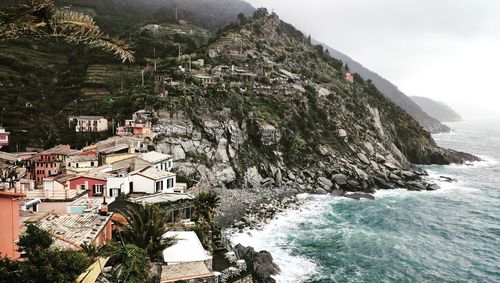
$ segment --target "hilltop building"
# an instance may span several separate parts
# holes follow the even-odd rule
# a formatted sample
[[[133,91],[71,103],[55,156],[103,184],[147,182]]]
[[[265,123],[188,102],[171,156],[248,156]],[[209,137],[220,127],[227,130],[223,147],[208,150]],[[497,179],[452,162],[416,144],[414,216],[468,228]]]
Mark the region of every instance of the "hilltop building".
[[[6,129],[2,127],[0,127],[0,148],[1,148],[8,145],[9,143],[9,137],[10,133],[6,131]]]
[[[69,127],[75,126],[75,132],[79,133],[98,132],[104,132],[108,130],[108,120],[101,116],[79,116],[75,117],[69,117]]]

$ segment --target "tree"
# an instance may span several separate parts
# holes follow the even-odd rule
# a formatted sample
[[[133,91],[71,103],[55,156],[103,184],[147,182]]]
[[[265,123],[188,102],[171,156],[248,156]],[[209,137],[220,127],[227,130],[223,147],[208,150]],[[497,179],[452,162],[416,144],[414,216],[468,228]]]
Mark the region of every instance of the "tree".
[[[194,200],[194,208],[197,216],[199,220],[204,220],[209,223],[211,223],[216,211],[220,204],[220,199],[217,194],[213,191],[205,191],[198,194]]]
[[[5,258],[0,260],[0,282],[46,283],[53,282],[59,283],[72,282],[87,268],[90,262],[83,254],[78,251],[70,250],[62,250],[51,248],[53,241],[49,233],[39,228],[32,224],[27,227],[26,232],[21,236],[18,244],[20,252],[26,257],[26,261],[12,261]]]
[[[134,60],[133,53],[125,42],[107,35],[102,32],[91,17],[81,13],[58,9],[56,9],[54,0],[29,0],[28,2],[15,5],[0,12],[0,40],[15,39],[20,37],[49,38],[61,39],[71,44],[83,44],[101,49],[107,52],[113,53],[117,57],[124,61],[132,62]]]
[[[114,243],[106,246],[103,253],[111,257],[110,259],[110,263],[119,264],[119,268],[113,274],[117,282],[145,282],[149,275],[149,268],[150,264],[145,250],[132,244],[128,244]]]
[[[147,253],[151,260],[155,260],[160,259],[163,250],[170,246],[174,243],[174,239],[164,237],[164,235],[168,230],[167,223],[170,216],[161,212],[160,208],[157,205],[143,204],[137,207],[133,207],[121,212],[128,222],[127,224],[121,224],[123,231],[121,232],[121,236],[124,241],[135,245],[146,250]]]
[[[104,248],[93,243],[85,243],[81,245],[80,246],[80,247],[83,253],[93,260],[97,258],[102,253],[103,249]]]
[[[245,25],[248,21],[247,17],[242,13],[239,13],[237,16],[239,23],[240,27],[241,26]]]
[[[253,19],[258,19],[266,17],[269,15],[268,10],[265,8],[259,8],[254,12],[253,17]]]

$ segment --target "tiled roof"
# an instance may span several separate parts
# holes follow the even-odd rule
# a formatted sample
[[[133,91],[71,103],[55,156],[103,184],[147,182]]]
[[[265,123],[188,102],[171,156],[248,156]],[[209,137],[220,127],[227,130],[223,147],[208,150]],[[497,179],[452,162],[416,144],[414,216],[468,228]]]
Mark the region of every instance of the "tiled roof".
[[[92,161],[96,161],[98,160],[97,156],[89,155],[74,155],[67,158],[68,163],[69,162],[79,162]]]
[[[169,265],[163,265],[162,268],[161,278],[160,282],[162,283],[183,281],[192,279],[209,277],[213,276],[209,270],[204,262],[188,262],[190,263],[185,263]]]
[[[112,212],[106,216],[90,213],[84,213],[82,214],[49,214],[38,222],[38,227],[47,231],[57,240],[53,243],[56,247],[67,248],[73,248],[87,242],[93,242],[111,218]]]

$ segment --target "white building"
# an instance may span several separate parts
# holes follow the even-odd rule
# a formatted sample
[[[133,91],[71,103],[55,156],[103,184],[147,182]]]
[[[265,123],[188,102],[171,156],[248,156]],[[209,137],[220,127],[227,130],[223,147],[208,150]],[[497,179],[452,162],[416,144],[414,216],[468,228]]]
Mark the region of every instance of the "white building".
[[[144,169],[137,171],[131,173],[129,177],[129,191],[136,193],[146,193],[150,194],[159,193],[174,192],[176,181],[176,174],[167,171],[161,170],[153,167],[149,167]]]
[[[212,270],[212,256],[203,247],[195,232],[191,231],[169,231],[163,237],[176,238],[176,243],[164,250],[163,255],[164,263],[162,266],[161,283],[182,281],[191,282],[213,282],[214,274]]]
[[[157,169],[167,171],[171,171],[173,167],[173,156],[154,151],[153,151],[142,154],[140,157],[143,160],[148,162],[154,167]]]
[[[67,173],[77,174],[80,173],[85,173],[91,170],[92,169],[97,168],[99,164],[97,156],[93,155],[84,155],[80,156],[71,156],[66,159],[66,169]]]
[[[75,131],[78,132],[103,132],[108,130],[108,120],[101,116],[79,116],[77,117],[69,117],[69,126],[71,127],[74,122],[75,126]]]
[[[111,177],[107,177],[106,180],[106,186],[108,194],[107,196],[110,197],[114,197],[118,196],[123,193],[124,194],[129,194],[130,192],[130,187],[131,185],[129,175],[125,174],[126,175],[119,175]]]

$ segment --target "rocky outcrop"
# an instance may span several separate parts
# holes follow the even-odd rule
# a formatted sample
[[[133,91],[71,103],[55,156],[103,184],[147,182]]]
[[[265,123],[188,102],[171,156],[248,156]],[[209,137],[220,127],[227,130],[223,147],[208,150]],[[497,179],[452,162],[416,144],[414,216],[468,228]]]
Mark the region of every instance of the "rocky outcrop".
[[[273,261],[273,257],[268,251],[264,251],[256,252],[253,247],[246,247],[239,244],[234,247],[238,254],[243,255],[242,257],[245,258],[248,264],[251,269],[254,280],[259,283],[275,283],[276,281],[271,276],[279,274],[280,269]]]

